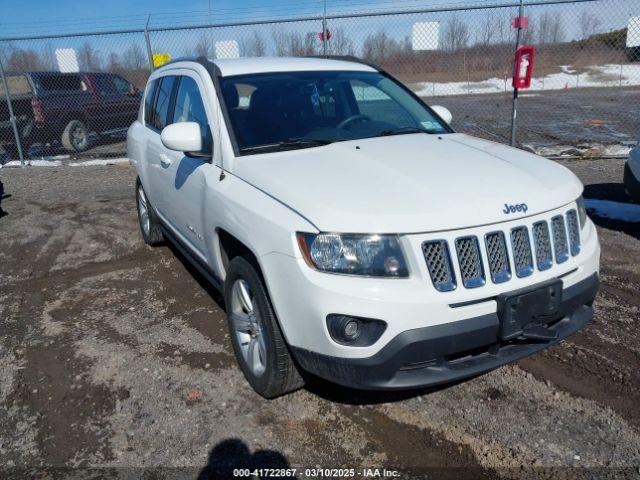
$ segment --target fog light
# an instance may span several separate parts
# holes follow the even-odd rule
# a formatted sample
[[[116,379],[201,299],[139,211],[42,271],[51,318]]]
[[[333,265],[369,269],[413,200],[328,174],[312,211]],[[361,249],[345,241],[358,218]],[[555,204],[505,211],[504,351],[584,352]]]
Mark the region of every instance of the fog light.
[[[337,314],[329,314],[326,319],[329,332],[333,340],[342,345],[361,347],[370,346],[378,340],[386,329],[386,323],[380,320],[363,318]]]
[[[350,339],[354,339],[358,336],[360,331],[359,324],[357,320],[351,320],[346,323],[346,324],[344,328],[344,333],[345,337]]]

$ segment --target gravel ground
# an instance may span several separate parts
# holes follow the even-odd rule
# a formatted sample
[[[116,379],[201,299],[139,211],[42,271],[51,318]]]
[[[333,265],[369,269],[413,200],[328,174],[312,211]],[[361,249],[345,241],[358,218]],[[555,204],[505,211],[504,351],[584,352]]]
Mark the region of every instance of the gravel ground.
[[[527,359],[466,382],[434,390],[388,394],[357,392],[320,382],[270,402],[254,394],[235,365],[219,295],[170,247],[146,248],[139,236],[133,195],[135,172],[129,165],[0,170],[7,196],[1,204],[8,214],[0,219],[0,450],[0,476],[22,478],[233,478],[231,466],[296,467],[302,479],[306,467],[385,468],[398,471],[399,478],[640,478],[640,225],[595,218],[602,241],[602,284],[593,323],[567,341]],[[623,162],[610,160],[582,160],[565,163],[586,182],[586,197],[625,200],[621,182]]]

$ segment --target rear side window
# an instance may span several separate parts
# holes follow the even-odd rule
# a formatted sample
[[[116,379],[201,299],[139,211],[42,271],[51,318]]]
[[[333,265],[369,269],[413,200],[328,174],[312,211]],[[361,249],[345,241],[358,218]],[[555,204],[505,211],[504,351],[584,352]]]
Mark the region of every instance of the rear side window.
[[[152,80],[148,85],[145,94],[144,108],[145,114],[145,125],[153,125],[154,99],[155,99],[156,89],[158,84],[158,80]]]
[[[43,75],[38,82],[41,89],[45,91],[82,91],[83,89],[81,78],[76,75]]]
[[[91,78],[92,83],[95,93],[102,96],[111,95],[117,92],[113,81],[110,76],[102,75],[98,75]]]
[[[153,125],[156,129],[161,130],[172,122],[169,118],[171,99],[176,79],[176,76],[167,76],[160,79],[154,107]]]
[[[124,78],[117,76],[112,76],[113,82],[118,93],[122,95],[128,95],[132,94],[132,90],[133,86],[130,82],[126,81]]]

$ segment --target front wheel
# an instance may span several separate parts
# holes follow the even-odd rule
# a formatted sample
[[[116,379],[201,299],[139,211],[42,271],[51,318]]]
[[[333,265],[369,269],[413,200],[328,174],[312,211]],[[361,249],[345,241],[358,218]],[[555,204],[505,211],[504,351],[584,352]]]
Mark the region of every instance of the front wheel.
[[[305,384],[290,355],[261,277],[251,263],[243,257],[236,257],[230,262],[224,288],[224,297],[231,339],[237,361],[246,379],[256,392],[266,398],[274,398],[299,388]]]

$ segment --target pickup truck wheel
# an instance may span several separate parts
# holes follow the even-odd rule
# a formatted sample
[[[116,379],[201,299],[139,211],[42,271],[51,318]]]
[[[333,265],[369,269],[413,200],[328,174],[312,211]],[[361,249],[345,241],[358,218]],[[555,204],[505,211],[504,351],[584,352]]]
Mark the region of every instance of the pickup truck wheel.
[[[87,149],[89,142],[89,133],[85,124],[79,120],[71,120],[66,126],[61,137],[61,143],[66,150],[70,152],[81,152]]]
[[[249,261],[242,257],[236,257],[230,263],[224,287],[224,297],[231,339],[235,355],[242,372],[255,391],[265,398],[273,398],[302,387],[304,383],[290,355],[261,277]]]
[[[142,236],[145,243],[151,246],[156,246],[164,243],[164,237],[160,227],[159,220],[154,210],[147,197],[143,187],[139,179],[137,179],[136,186],[136,199],[139,223]]]

